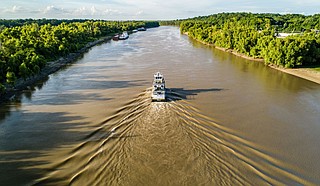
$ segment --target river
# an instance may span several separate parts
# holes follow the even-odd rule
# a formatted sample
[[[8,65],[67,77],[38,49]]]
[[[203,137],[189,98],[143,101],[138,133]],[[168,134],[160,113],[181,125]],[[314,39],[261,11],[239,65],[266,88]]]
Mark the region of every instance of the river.
[[[94,47],[73,64],[49,76],[47,80],[38,83],[11,101],[0,106],[0,185],[271,185],[320,185],[320,85],[276,70],[265,66],[259,62],[253,62],[199,43],[180,33],[178,28],[164,26],[132,34],[128,40],[120,41],[111,41]],[[151,102],[150,98],[153,75],[157,70],[164,74],[168,91],[168,102]]]

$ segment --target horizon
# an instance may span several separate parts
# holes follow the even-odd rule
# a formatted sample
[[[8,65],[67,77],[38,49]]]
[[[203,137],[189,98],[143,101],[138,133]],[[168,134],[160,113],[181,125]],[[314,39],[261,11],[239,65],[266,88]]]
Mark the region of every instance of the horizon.
[[[240,0],[231,0],[227,2],[220,0],[204,0],[195,2],[191,0],[176,0],[172,1],[166,0],[151,0],[153,1],[138,0],[134,2],[127,0],[120,1],[114,0],[94,0],[90,1],[86,0],[31,0],[27,1],[23,0],[2,0],[0,11],[0,19],[66,19],[70,20],[75,19],[112,20],[116,21],[121,20],[169,20],[184,19],[221,13],[232,13],[237,12],[254,13],[295,14],[310,15],[319,14],[320,6],[320,1],[316,0],[285,0],[281,2],[274,0],[255,2],[251,0],[242,1]]]

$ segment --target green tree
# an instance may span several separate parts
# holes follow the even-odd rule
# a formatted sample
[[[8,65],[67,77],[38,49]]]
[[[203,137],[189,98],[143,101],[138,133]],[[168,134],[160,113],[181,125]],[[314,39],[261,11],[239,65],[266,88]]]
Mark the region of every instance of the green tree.
[[[8,71],[6,75],[6,82],[9,84],[14,85],[17,78],[14,72]]]

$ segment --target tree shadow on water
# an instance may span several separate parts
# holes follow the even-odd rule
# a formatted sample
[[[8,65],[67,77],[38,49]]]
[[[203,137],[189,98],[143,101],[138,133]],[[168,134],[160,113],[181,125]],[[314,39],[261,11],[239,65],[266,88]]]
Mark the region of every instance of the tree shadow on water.
[[[49,164],[55,161],[44,157],[48,156],[47,152],[53,152],[58,148],[63,146],[75,144],[81,140],[86,134],[81,128],[89,125],[89,122],[83,122],[84,117],[80,116],[72,116],[68,113],[64,112],[48,113],[50,112],[25,112],[13,112],[12,115],[16,118],[0,125],[0,185],[30,185],[34,180],[42,177],[47,174],[49,170],[40,169],[35,167],[37,166]]]
[[[223,89],[218,88],[200,89],[191,89],[177,88],[167,88],[167,92],[166,93],[167,97],[167,101],[176,101],[181,100],[194,99],[194,96],[198,95],[199,93],[206,92],[215,92],[225,90]]]

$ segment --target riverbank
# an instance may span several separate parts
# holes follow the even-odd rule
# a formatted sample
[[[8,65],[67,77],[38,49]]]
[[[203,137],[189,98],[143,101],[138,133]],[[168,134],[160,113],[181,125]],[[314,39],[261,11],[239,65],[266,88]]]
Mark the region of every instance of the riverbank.
[[[91,48],[97,45],[105,42],[111,40],[113,36],[106,36],[95,41],[88,43],[86,46],[74,53],[71,53],[64,57],[59,58],[58,60],[47,62],[45,67],[41,70],[39,74],[33,76],[28,78],[25,81],[23,78],[19,78],[16,82],[14,86],[14,87],[7,85],[6,84],[6,89],[4,93],[1,95],[0,99],[0,103],[5,101],[8,100],[14,99],[16,93],[20,92],[27,89],[31,86],[35,84],[37,82],[44,79],[55,72],[56,72],[67,65],[72,63],[75,61]]]
[[[313,70],[312,68],[297,68],[291,69],[293,68],[288,68],[278,67],[274,65],[267,65],[270,67],[277,70],[305,79],[316,83],[320,84],[320,71]],[[259,58],[255,58],[247,56],[244,54],[239,53],[231,49],[227,49],[220,47],[215,46],[201,42],[202,43],[215,47],[216,49],[231,53],[234,55],[247,59],[253,61],[264,62],[264,59]]]
[[[289,69],[277,67],[271,66],[270,67],[281,71],[298,77],[309,80],[310,81],[314,82],[318,84],[320,84],[320,72],[312,69],[313,68],[305,68]]]
[[[296,68],[292,69],[274,66],[275,65],[267,65],[272,68],[298,77],[320,84],[320,71],[313,70],[312,68]],[[250,57],[244,54],[240,53],[237,52],[233,50],[215,46],[216,45],[206,43],[197,39],[193,38],[194,39],[201,43],[206,45],[211,46],[219,50],[221,50],[246,59],[253,61],[264,62],[264,59],[258,58]],[[189,36],[188,33],[183,33],[188,36]]]

